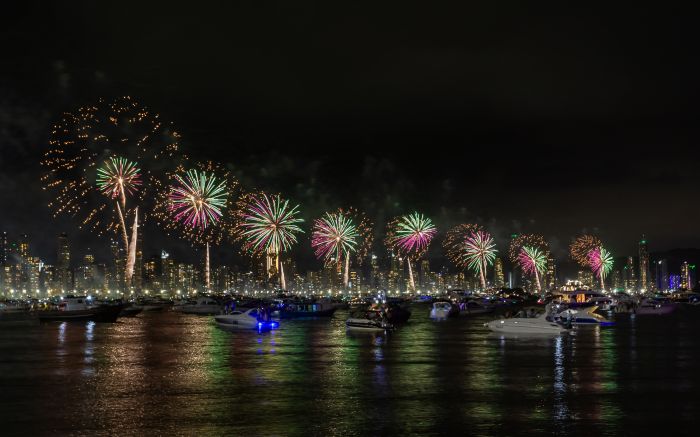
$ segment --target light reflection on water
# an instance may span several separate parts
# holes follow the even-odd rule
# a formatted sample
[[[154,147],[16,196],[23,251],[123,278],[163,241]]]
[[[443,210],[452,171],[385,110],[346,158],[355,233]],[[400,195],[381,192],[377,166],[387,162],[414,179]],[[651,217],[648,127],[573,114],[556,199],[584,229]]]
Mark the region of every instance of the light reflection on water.
[[[509,338],[488,333],[481,318],[431,322],[426,305],[415,305],[410,323],[389,334],[349,333],[344,328],[345,311],[328,320],[284,321],[280,329],[269,333],[220,331],[209,318],[172,313],[145,314],[110,324],[78,323],[48,323],[33,327],[0,330],[0,416],[4,430],[12,428],[28,435],[76,433],[90,435],[139,435],[153,433],[180,435],[262,434],[267,435],[311,435],[446,434],[458,430],[473,435],[558,434],[613,434],[642,432],[665,416],[691,423],[700,410],[696,393],[700,382],[695,365],[700,359],[700,313],[681,313],[672,318],[622,319],[613,327],[580,329],[562,337]]]

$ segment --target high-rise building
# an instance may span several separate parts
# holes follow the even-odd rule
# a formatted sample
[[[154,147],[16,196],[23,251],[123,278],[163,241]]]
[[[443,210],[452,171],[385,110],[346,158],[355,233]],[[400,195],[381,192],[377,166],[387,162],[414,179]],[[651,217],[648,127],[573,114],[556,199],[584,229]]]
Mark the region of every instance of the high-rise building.
[[[172,291],[176,286],[176,276],[178,272],[176,271],[174,261],[165,250],[161,250],[161,287],[167,291]],[[192,286],[190,279],[193,279],[193,275],[190,274],[185,281],[183,278],[183,283],[187,283],[187,288],[191,288]]]
[[[667,260],[665,259],[654,262],[655,268],[655,273],[656,289],[660,291],[665,291],[669,289]]]
[[[0,267],[6,265],[8,260],[8,253],[9,249],[8,242],[8,237],[6,232],[0,232]]]
[[[137,239],[136,248],[136,253],[134,269],[134,273],[132,281],[132,284],[137,293],[137,294],[141,294],[143,286],[143,232],[139,232]]]
[[[649,287],[649,254],[647,241],[643,235],[639,243],[639,287],[640,291],[646,291]]]
[[[634,290],[637,288],[637,284],[634,265],[634,260],[632,256],[629,256],[627,259],[626,264],[624,268],[624,286],[626,290]]]
[[[21,259],[24,261],[29,257],[29,238],[28,234],[22,234],[20,238],[19,248],[18,249],[18,253]]]
[[[500,257],[496,257],[494,264],[494,272],[493,283],[496,288],[502,288],[505,284],[503,268],[503,264]]]
[[[72,274],[70,267],[70,246],[68,237],[66,233],[61,233],[58,237],[58,245],[56,265],[54,271],[56,287],[63,291],[71,290],[73,285]]]
[[[547,289],[552,290],[556,289],[557,283],[556,278],[557,274],[556,265],[554,257],[550,254],[547,260],[547,264],[546,283],[544,284]]]
[[[690,269],[691,271],[689,263],[686,261],[681,264],[680,287],[681,289],[690,290],[692,287]]]

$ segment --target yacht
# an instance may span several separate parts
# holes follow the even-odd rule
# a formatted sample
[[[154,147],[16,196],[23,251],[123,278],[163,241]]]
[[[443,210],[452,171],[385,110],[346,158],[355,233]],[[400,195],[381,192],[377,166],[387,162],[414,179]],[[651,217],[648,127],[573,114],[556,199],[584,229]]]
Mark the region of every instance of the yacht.
[[[210,315],[217,314],[221,313],[222,305],[214,299],[206,297],[198,298],[195,303],[184,305],[182,307],[182,312],[188,314]]]
[[[488,304],[484,304],[472,299],[464,301],[458,304],[460,316],[477,315],[492,313],[494,311],[494,307]]]
[[[332,317],[338,307],[332,303],[324,302],[310,302],[295,301],[291,302],[284,302],[279,310],[279,317],[282,319],[303,318],[326,317]]]
[[[644,298],[641,302],[635,309],[635,315],[667,315],[673,313],[678,306],[668,298]]]
[[[76,297],[70,296],[61,299],[53,309],[37,311],[37,316],[40,321],[78,321],[91,320],[97,322],[115,322],[121,311],[124,305],[92,305],[89,298],[85,297]]]
[[[522,311],[517,314],[522,317],[515,317],[504,319],[495,320],[488,322],[484,325],[492,331],[497,333],[520,334],[561,334],[569,331],[570,328],[549,319],[548,316],[548,311],[541,312],[533,317],[528,317],[528,311]]]
[[[611,326],[615,323],[595,312],[598,308],[596,305],[591,307],[579,308],[578,309],[566,308],[559,312],[553,316],[554,320],[563,323],[569,321],[574,325],[588,325]]]
[[[346,328],[350,330],[379,331],[385,331],[393,329],[393,325],[388,320],[384,311],[380,309],[371,309],[359,314],[352,314],[351,317],[346,320]]]
[[[279,322],[271,320],[266,316],[264,312],[257,308],[250,309],[235,310],[228,314],[216,315],[214,318],[217,325],[218,326],[225,329],[235,329],[239,328],[256,329],[259,331],[275,329],[279,328]]]

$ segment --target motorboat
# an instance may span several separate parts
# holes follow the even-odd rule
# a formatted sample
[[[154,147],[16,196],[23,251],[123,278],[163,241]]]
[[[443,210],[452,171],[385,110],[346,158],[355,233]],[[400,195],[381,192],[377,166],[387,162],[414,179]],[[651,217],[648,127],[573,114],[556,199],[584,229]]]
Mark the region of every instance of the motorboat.
[[[635,309],[635,315],[667,315],[673,313],[678,306],[668,298],[647,298],[642,300],[640,304]]]
[[[228,314],[221,314],[214,317],[217,326],[226,329],[238,329],[242,328],[247,329],[256,329],[260,331],[275,329],[279,328],[279,321],[274,321],[269,319],[265,312],[258,308],[247,309],[235,310]]]
[[[595,312],[598,308],[597,306],[588,307],[575,309],[571,308],[567,308],[559,312],[553,316],[554,320],[563,323],[569,322],[573,325],[611,326],[615,323]]]
[[[89,320],[97,322],[115,322],[123,308],[122,304],[108,305],[92,305],[89,298],[85,297],[71,297],[62,298],[53,309],[37,311],[37,316],[40,321],[82,321]]]
[[[389,321],[385,312],[381,309],[368,309],[364,313],[356,314],[351,314],[351,317],[346,320],[346,328],[350,330],[379,331],[385,331],[393,329],[393,324]]]
[[[555,307],[553,303],[549,303],[545,308],[532,306],[523,308],[513,317],[502,319],[493,320],[484,324],[484,325],[494,332],[516,334],[559,334],[564,332],[568,332],[571,328],[571,324],[564,325],[558,322],[552,317]]]
[[[446,301],[438,301],[433,303],[430,313],[430,318],[439,320],[448,318],[449,317],[455,317],[459,315],[459,308],[455,305],[450,302]]]
[[[148,312],[163,311],[167,307],[172,305],[172,301],[167,301],[160,298],[149,298],[145,299],[141,298],[132,306],[140,309],[144,312]]]
[[[182,312],[186,314],[212,315],[221,313],[222,308],[221,304],[212,298],[206,297],[202,297],[197,299],[195,303],[183,305]]]
[[[479,315],[491,313],[494,311],[494,307],[490,305],[480,303],[475,300],[471,299],[458,304],[460,316]]]
[[[38,323],[38,319],[34,313],[30,312],[27,306],[20,304],[9,304],[4,302],[0,302],[0,327],[19,326],[24,326],[36,324]]]
[[[691,305],[696,306],[700,305],[700,293],[687,292],[685,293],[677,293],[671,296],[673,302],[685,305]]]
[[[519,312],[518,315],[524,315],[524,317],[515,317],[490,321],[485,324],[490,330],[497,333],[518,334],[561,334],[569,331],[570,328],[549,319],[546,311],[542,312],[534,317],[527,317],[527,312]]]
[[[336,305],[330,303],[316,302],[289,302],[282,304],[279,310],[279,317],[282,319],[306,318],[325,317],[331,317],[337,309]]]

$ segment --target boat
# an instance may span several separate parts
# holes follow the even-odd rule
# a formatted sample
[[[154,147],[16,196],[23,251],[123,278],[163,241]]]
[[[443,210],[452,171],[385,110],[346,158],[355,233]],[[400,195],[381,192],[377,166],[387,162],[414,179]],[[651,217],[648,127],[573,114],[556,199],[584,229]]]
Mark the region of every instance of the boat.
[[[503,319],[499,319],[488,322],[483,325],[487,327],[492,331],[497,333],[518,334],[555,334],[557,335],[568,332],[570,328],[549,319],[547,311],[543,311],[533,317],[528,317],[527,311],[522,311],[517,314],[522,316]]]
[[[493,312],[495,308],[493,306],[486,304],[481,304],[475,300],[471,299],[458,304],[460,316],[477,315],[487,314]]]
[[[172,305],[172,301],[167,301],[160,298],[141,298],[132,306],[139,308],[144,312],[149,312],[162,311],[167,307]]]
[[[238,329],[242,328],[249,329],[256,329],[260,331],[275,329],[279,328],[279,322],[271,320],[258,308],[247,309],[235,310],[228,314],[221,314],[214,317],[215,323],[220,327],[226,329]]]
[[[553,316],[554,320],[564,324],[569,322],[573,325],[612,326],[615,323],[595,312],[598,308],[596,305],[591,307],[579,308],[578,309],[568,308],[563,309]]]
[[[186,314],[191,314],[208,315],[219,314],[222,308],[221,304],[215,300],[211,298],[206,297],[202,297],[197,299],[195,303],[188,304],[182,306],[182,312]]]
[[[279,317],[282,319],[308,318],[321,317],[332,317],[338,307],[330,303],[316,302],[305,302],[295,301],[293,302],[286,302],[282,304],[279,310]]]
[[[383,309],[369,309],[361,313],[351,314],[351,317],[346,320],[346,328],[350,330],[375,331],[385,331],[393,329],[393,324],[389,322]]]
[[[689,305],[696,306],[700,305],[700,293],[686,292],[684,293],[676,293],[671,296],[673,302],[685,305]]]
[[[20,304],[8,304],[4,302],[0,302],[0,327],[25,326],[37,324],[38,320],[35,314],[29,311],[27,306]]]
[[[122,304],[108,305],[91,305],[88,298],[84,297],[66,297],[61,299],[54,309],[44,310],[36,312],[37,316],[40,321],[84,321],[89,320],[97,322],[115,322],[123,308]]]
[[[673,313],[678,306],[668,298],[645,298],[635,309],[635,315],[667,315]]]
[[[459,308],[455,305],[450,302],[446,301],[438,301],[433,303],[430,313],[430,318],[439,320],[448,318],[449,317],[455,317],[459,315]]]

